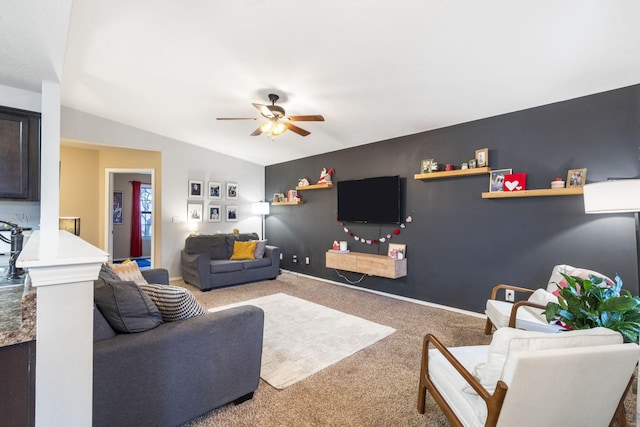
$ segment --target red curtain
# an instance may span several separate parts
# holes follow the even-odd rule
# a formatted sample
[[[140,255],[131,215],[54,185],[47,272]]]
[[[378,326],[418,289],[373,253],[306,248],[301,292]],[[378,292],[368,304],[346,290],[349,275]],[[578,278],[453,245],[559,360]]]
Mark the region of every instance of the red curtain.
[[[141,181],[132,181],[132,214],[130,246],[130,257],[138,257],[142,256],[142,241],[141,228],[140,205],[140,195]]]

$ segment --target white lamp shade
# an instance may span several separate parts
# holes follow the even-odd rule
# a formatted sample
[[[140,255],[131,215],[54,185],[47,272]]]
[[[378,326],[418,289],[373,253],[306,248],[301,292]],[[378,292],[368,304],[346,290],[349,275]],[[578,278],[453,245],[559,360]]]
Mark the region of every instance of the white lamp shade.
[[[258,215],[269,215],[270,211],[270,204],[267,202],[256,202],[252,204],[252,210],[253,214]]]
[[[621,180],[614,180],[595,183],[585,185],[583,189],[585,210],[587,214],[615,213],[636,212],[640,212],[640,179],[623,179]]]

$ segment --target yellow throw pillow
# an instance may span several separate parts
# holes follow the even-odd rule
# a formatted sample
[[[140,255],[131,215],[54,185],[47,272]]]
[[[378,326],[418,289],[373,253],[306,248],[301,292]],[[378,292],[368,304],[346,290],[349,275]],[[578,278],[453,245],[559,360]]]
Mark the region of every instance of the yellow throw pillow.
[[[256,241],[248,242],[244,242],[234,241],[233,253],[230,259],[233,260],[250,260],[254,259],[254,255],[256,246]]]

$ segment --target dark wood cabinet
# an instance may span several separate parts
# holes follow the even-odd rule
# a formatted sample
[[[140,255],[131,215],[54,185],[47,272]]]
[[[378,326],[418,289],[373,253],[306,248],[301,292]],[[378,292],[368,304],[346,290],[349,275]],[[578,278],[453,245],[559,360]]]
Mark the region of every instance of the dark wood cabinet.
[[[0,348],[0,424],[8,426],[35,426],[35,363],[36,341],[22,343]]]
[[[37,201],[40,197],[40,113],[32,112],[4,107],[0,107],[0,199],[31,201]]]

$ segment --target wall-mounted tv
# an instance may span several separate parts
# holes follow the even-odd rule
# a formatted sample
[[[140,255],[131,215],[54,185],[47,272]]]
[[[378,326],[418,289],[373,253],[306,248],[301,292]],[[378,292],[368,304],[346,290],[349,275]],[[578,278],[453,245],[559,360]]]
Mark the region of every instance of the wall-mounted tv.
[[[401,214],[400,181],[399,176],[385,176],[356,180],[338,181],[337,186],[337,196],[338,220],[344,222],[381,223],[399,223]]]

